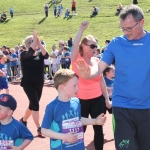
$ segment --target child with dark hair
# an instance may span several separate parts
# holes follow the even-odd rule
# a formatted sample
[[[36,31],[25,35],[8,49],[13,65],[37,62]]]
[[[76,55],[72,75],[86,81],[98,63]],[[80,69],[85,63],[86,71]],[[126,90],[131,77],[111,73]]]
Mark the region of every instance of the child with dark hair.
[[[113,90],[114,78],[115,74],[114,73],[114,67],[112,66],[108,66],[104,71],[103,73],[105,82],[106,84],[107,89],[110,101],[112,101],[112,94]],[[110,109],[105,108],[107,109],[105,110],[108,110],[109,113],[112,114],[112,108]]]
[[[30,144],[33,139],[33,136],[31,132],[21,123],[12,117],[13,113],[15,110],[17,106],[17,103],[14,97],[8,94],[1,94],[0,97],[0,139],[1,143],[0,146],[0,150],[18,150],[22,150]],[[3,143],[5,144],[2,144]]]
[[[57,14],[57,7],[55,3],[54,5],[54,14],[55,18]]]
[[[101,58],[100,50],[99,47],[96,51],[95,56],[96,57],[99,59]]]
[[[110,40],[105,40],[105,47],[103,47],[101,53],[103,53],[106,49],[108,45],[110,42]]]

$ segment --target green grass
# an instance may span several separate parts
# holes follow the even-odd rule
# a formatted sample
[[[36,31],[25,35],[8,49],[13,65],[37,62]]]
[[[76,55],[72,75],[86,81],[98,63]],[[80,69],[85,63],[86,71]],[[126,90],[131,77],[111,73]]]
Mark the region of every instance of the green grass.
[[[77,4],[77,16],[74,16],[68,20],[63,18],[64,14],[59,18],[55,18],[53,14],[53,5],[51,1],[47,1],[49,3],[49,17],[44,20],[45,15],[44,12],[44,4],[46,1],[42,0],[0,0],[1,5],[0,6],[0,12],[6,11],[8,18],[6,22],[0,24],[0,46],[5,45],[12,47],[16,46],[18,43],[22,43],[23,39],[28,35],[32,34],[35,29],[39,36],[43,36],[47,46],[47,50],[51,52],[51,46],[54,44],[58,44],[59,39],[66,40],[71,36],[74,38],[82,21],[89,20],[90,22],[89,26],[84,33],[84,35],[91,34],[99,39],[99,44],[101,47],[104,46],[104,41],[118,35],[120,35],[123,33],[119,29],[119,21],[118,16],[115,16],[115,14],[118,3],[120,3],[120,0],[93,0],[89,2],[88,0],[76,0]],[[147,10],[150,9],[150,0],[139,0],[139,5],[143,10],[145,14],[145,29],[150,31],[150,13],[146,13]],[[92,10],[93,10],[92,6],[98,6],[100,9],[99,14],[95,17],[91,19],[90,16]],[[66,7],[67,8],[71,9],[71,0],[63,0],[59,3],[62,3],[64,8],[63,13]],[[11,5],[14,7],[14,17],[15,18],[11,19],[9,13],[9,9]],[[133,0],[125,0],[122,4],[124,6],[131,3]]]

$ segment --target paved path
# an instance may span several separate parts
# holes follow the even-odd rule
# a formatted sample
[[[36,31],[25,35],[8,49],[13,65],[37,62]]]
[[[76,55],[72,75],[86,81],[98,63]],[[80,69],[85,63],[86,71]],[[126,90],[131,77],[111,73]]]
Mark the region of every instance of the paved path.
[[[10,94],[11,94],[16,98],[17,102],[17,109],[14,113],[14,117],[18,120],[23,116],[25,111],[28,106],[28,100],[23,90],[20,86],[21,85],[13,85],[11,84],[9,85],[10,89]],[[46,105],[57,96],[57,93],[54,87],[52,87],[44,86],[42,97],[40,103],[40,121],[41,123],[44,114]],[[107,114],[107,120],[104,126],[104,140],[105,138],[104,150],[115,150],[114,141],[113,137],[111,119],[111,115]],[[39,139],[41,138],[35,138],[31,144],[24,150],[49,150],[49,138]],[[95,150],[93,144],[93,130],[92,126],[88,126],[87,130],[85,134],[85,146],[87,150]],[[32,117],[30,117],[28,121],[28,127],[33,134],[34,135],[36,135],[37,132],[35,131],[37,130],[33,121]],[[2,92],[4,92],[3,90]]]

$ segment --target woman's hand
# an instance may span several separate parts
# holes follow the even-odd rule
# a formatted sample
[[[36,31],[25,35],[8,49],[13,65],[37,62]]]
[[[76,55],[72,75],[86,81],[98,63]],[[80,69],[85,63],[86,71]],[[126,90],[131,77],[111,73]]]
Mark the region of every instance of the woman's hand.
[[[34,31],[33,36],[33,42],[31,46],[33,50],[36,50],[37,45],[38,43],[37,44],[37,39],[38,39],[36,31]]]
[[[89,21],[83,21],[81,24],[80,28],[84,30],[88,27]]]

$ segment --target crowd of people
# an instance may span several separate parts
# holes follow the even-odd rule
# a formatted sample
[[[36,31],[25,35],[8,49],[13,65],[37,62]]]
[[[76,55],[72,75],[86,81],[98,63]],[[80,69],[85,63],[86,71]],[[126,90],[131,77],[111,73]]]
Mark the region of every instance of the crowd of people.
[[[1,133],[12,139],[4,147],[10,146],[13,150],[18,146],[21,149],[25,148],[33,139],[33,135],[26,127],[28,118],[32,115],[35,124],[37,128],[38,137],[44,138],[44,136],[50,137],[51,141],[50,146],[52,150],[68,149],[73,150],[77,149],[84,150],[84,134],[87,125],[93,125],[94,133],[94,146],[96,150],[103,150],[104,139],[103,126],[106,120],[106,109],[112,115],[115,144],[117,150],[127,149],[128,150],[150,150],[150,145],[149,141],[150,121],[150,95],[149,88],[150,80],[149,75],[150,67],[149,65],[150,61],[148,57],[150,55],[149,46],[150,35],[147,31],[143,29],[144,23],[144,15],[142,10],[139,6],[133,5],[128,5],[120,10],[120,27],[123,32],[122,36],[115,37],[111,41],[107,39],[101,53],[98,44],[98,39],[92,35],[88,35],[81,39],[85,30],[88,27],[89,21],[83,21],[73,41],[71,37],[66,41],[60,40],[58,44],[59,48],[55,45],[52,45],[52,50],[49,55],[46,49],[46,44],[43,38],[38,37],[35,31],[33,35],[26,37],[24,45],[20,45],[10,49],[6,46],[2,46],[0,54],[0,90],[6,89],[6,94],[0,94],[0,123]],[[16,100],[9,94],[8,80],[13,77],[21,77],[21,85],[29,100],[29,106],[24,115],[19,122],[12,117],[13,113],[17,106]],[[54,86],[58,92],[58,96],[51,102],[47,105],[42,124],[39,121],[39,103],[41,96],[44,83],[44,77],[53,81]],[[20,131],[21,137],[13,134],[15,129]],[[17,143],[18,138],[26,139]],[[9,134],[7,128],[13,128]],[[72,64],[72,70],[69,69]],[[91,119],[88,118],[90,113]],[[141,53],[144,49],[144,53]],[[48,75],[46,73],[48,69]]]
[[[55,17],[59,17],[62,16],[63,12],[63,8],[64,9],[62,4],[60,3],[57,5],[56,1],[53,1],[54,4],[53,9],[54,15]],[[76,1],[74,0],[72,0],[71,5],[71,10],[73,15],[73,11],[75,16],[76,14]],[[45,16],[48,17],[49,5],[50,4],[46,3],[44,5]],[[70,16],[71,14],[70,15],[70,11],[67,7],[64,13],[64,18],[66,18]]]

